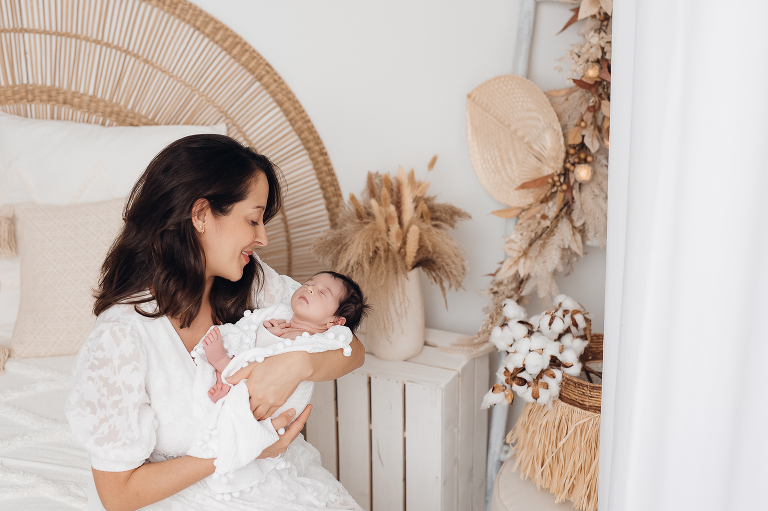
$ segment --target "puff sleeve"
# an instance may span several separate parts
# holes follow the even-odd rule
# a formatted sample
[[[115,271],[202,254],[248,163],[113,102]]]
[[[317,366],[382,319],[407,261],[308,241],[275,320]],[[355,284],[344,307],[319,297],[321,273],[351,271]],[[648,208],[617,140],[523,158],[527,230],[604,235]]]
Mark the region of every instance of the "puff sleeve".
[[[75,437],[88,451],[92,467],[97,470],[115,472],[131,470],[143,464],[155,446],[157,425],[146,388],[147,357],[138,333],[129,320],[122,319],[110,309],[100,316],[75,361],[73,369],[73,385],[65,405],[65,414]]]

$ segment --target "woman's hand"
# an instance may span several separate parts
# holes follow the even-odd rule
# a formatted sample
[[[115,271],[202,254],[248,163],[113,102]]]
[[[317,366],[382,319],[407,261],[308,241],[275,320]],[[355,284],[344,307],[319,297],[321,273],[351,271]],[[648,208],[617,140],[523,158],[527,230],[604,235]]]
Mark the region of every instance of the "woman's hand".
[[[256,420],[262,420],[268,418],[284,404],[297,388],[300,382],[306,379],[306,368],[308,364],[306,360],[310,355],[305,352],[291,352],[269,357],[259,364],[255,362],[238,371],[226,380],[235,382],[247,377],[246,385],[250,396],[250,407]]]
[[[290,426],[286,428],[285,432],[275,443],[264,449],[257,459],[271,458],[279,455],[286,451],[290,443],[296,438],[303,428],[311,412],[312,406],[310,403],[305,409]],[[271,421],[276,430],[287,427],[293,415],[291,412],[296,413],[291,409],[283,413]]]

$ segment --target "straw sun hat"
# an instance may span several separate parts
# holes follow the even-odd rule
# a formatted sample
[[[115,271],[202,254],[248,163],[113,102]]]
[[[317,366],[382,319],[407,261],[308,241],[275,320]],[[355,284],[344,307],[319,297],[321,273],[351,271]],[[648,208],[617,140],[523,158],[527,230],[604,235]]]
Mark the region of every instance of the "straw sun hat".
[[[492,79],[475,88],[467,97],[467,126],[470,154],[474,168],[483,186],[497,200],[511,207],[526,207],[543,197],[548,191],[547,187],[517,190],[521,184],[552,173],[559,173],[563,167],[565,148],[563,134],[557,117],[544,93],[531,81],[515,75],[504,75]]]

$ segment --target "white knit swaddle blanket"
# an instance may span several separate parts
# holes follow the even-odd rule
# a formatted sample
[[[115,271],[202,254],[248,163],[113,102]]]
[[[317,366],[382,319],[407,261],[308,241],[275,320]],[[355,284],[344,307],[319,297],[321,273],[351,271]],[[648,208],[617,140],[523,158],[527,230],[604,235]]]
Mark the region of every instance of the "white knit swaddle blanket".
[[[269,471],[289,468],[282,458],[255,459],[265,449],[280,438],[269,420],[255,421],[250,409],[248,390],[244,381],[234,385],[227,395],[214,404],[208,396],[208,391],[215,382],[215,369],[208,361],[201,341],[191,353],[197,365],[194,384],[195,408],[194,413],[199,422],[196,439],[187,454],[202,458],[215,458],[216,472],[205,480],[210,488],[225,498],[258,484]],[[325,332],[312,335],[305,333],[294,340],[283,339],[271,334],[262,324],[269,319],[289,319],[293,316],[290,307],[279,304],[268,308],[249,311],[235,325],[227,324],[219,326],[226,351],[233,358],[221,376],[225,379],[252,362],[261,362],[267,357],[294,351],[313,353],[342,349],[345,356],[351,355],[352,332],[345,326],[335,326]],[[313,382],[306,381],[301,383],[285,404],[273,414],[272,419],[289,408],[295,408],[297,417],[304,409],[312,396]]]

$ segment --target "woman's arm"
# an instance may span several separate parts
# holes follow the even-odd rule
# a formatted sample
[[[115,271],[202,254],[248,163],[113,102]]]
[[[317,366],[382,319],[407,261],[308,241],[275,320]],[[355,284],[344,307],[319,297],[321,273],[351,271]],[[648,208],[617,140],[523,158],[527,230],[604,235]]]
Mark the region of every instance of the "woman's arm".
[[[344,356],[341,350],[328,351],[311,355],[306,362],[306,368],[307,374],[302,381],[306,380],[315,382],[328,381],[341,377],[362,366],[365,358],[365,351],[361,342],[354,336],[350,344],[352,351],[351,356]]]
[[[215,468],[212,459],[203,459],[186,456],[184,457],[161,462],[145,464],[133,470],[120,472],[106,472],[93,469],[94,482],[102,504],[107,511],[132,511],[166,498],[184,489],[214,473]]]
[[[202,459],[189,456],[155,463],[147,463],[133,470],[120,472],[106,472],[93,469],[94,482],[102,504],[107,511],[133,511],[171,496],[214,473],[215,469],[212,459]],[[311,404],[286,430],[285,434],[276,442],[264,450],[258,458],[267,458],[276,456],[284,452],[292,441],[296,438],[303,427],[311,411]],[[277,429],[287,426],[295,412],[291,408],[273,420],[273,426]]]
[[[256,419],[261,420],[271,416],[278,408],[284,404],[302,381],[329,381],[340,377],[362,366],[365,356],[365,351],[361,342],[355,336],[350,344],[352,351],[351,356],[344,356],[341,349],[311,354],[299,351],[286,353],[269,357],[260,363],[253,363],[237,372],[226,380],[231,381],[238,381],[246,377],[250,396],[250,405]]]

